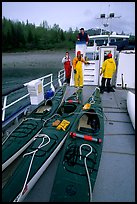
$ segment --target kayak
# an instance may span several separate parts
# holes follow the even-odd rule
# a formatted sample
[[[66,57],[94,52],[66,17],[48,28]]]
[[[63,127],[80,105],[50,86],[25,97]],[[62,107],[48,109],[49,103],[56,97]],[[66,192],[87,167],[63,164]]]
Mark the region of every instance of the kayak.
[[[38,133],[42,128],[46,120],[47,119],[51,117],[57,110],[62,102],[65,94],[66,86],[62,86],[57,89],[53,97],[50,99],[45,100],[37,106],[35,108],[31,113],[26,116],[16,129],[11,132],[11,133],[2,144],[2,171],[8,167],[25,149],[29,146],[34,139],[34,136],[38,134]]]
[[[99,88],[96,88],[93,94],[89,99],[83,106],[83,108],[77,118],[68,134],[68,136],[63,147],[61,158],[58,165],[50,197],[50,202],[92,202],[92,196],[101,158],[103,144],[104,132],[104,118],[102,106],[101,101]]]
[[[51,162],[62,146],[67,136],[68,132],[71,128],[78,114],[82,108],[82,90],[77,90],[61,104],[58,110],[46,121],[41,130],[37,135],[34,140],[28,148],[24,151],[22,156],[17,166],[3,187],[2,192],[2,202],[21,202],[26,196],[37,181],[46,169]]]

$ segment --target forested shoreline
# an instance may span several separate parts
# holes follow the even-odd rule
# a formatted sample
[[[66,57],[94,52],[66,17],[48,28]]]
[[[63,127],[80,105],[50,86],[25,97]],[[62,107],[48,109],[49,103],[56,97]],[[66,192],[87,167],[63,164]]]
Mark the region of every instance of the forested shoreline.
[[[39,26],[35,26],[35,24],[32,24],[27,21],[26,24],[23,22],[17,21],[13,21],[4,17],[2,20],[2,52],[26,51],[33,50],[50,50],[55,49],[53,50],[60,49],[64,49],[66,48],[70,50],[73,49],[76,41],[76,37],[78,33],[78,29],[74,30],[73,32],[71,28],[67,31],[64,31],[56,24],[53,25],[53,27],[48,26],[48,25],[47,21],[43,21],[43,23]]]
[[[70,50],[74,49],[79,30],[77,27],[74,32],[70,27],[67,32],[60,28],[58,24],[54,24],[53,27],[49,26],[47,22],[48,21],[43,21],[39,26],[35,26],[35,24],[29,23],[27,19],[26,23],[18,21],[13,21],[4,17],[2,19],[2,52],[20,52],[24,51],[45,50],[54,50],[65,49]],[[95,35],[100,33],[100,29],[96,30],[92,29],[90,29],[86,32],[90,35]],[[135,36],[130,36],[129,40],[129,44],[131,44],[131,45],[135,44]]]

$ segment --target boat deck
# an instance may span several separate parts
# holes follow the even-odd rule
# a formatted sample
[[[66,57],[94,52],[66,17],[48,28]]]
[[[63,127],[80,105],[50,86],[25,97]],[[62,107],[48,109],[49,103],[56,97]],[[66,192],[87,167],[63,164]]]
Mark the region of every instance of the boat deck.
[[[94,189],[93,194],[93,202],[135,202],[135,131],[133,127],[129,116],[127,110],[126,106],[126,102],[127,90],[118,88],[120,89],[115,89],[115,92],[111,92],[109,93],[105,92],[101,95],[104,112],[104,139],[103,150],[101,158],[100,165]],[[23,202],[48,202],[50,198],[50,194],[54,180],[54,178],[57,167],[58,162],[60,158],[62,149],[61,149],[50,165],[27,196]],[[90,97],[94,90],[96,86],[84,86],[83,91],[83,104]],[[73,87],[67,87],[66,92],[66,98],[74,92],[75,88]]]

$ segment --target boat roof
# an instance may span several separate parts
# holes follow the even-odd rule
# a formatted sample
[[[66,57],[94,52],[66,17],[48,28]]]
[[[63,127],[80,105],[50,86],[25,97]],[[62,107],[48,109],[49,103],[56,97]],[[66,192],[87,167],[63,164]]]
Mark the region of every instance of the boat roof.
[[[96,35],[92,36],[89,36],[89,39],[94,40],[104,39],[108,39],[108,36],[108,35]],[[120,35],[116,34],[112,34],[110,35],[109,36],[109,38],[117,39],[124,38],[122,39],[127,39],[130,37],[127,35]]]
[[[101,94],[102,104],[104,112],[104,138],[103,149],[99,169],[93,193],[93,202],[135,202],[135,131],[132,125],[129,115],[127,111],[127,107],[126,102],[128,89],[116,88],[114,92],[109,93],[105,92]],[[61,156],[62,148],[47,169],[40,178],[37,183],[30,192],[27,196],[23,202],[49,202],[52,187],[58,163]],[[84,104],[93,92],[96,86],[83,86],[83,102]],[[66,98],[74,92],[75,88],[68,86],[66,90]],[[129,91],[131,91],[135,93],[134,89]]]

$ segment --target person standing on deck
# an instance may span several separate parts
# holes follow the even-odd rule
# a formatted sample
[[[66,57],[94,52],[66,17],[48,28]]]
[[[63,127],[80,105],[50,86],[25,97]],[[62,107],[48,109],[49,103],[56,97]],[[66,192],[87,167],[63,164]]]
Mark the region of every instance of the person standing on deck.
[[[110,83],[114,73],[115,73],[116,69],[116,65],[115,61],[112,57],[112,55],[110,52],[107,56],[107,59],[103,62],[101,71],[100,76],[103,74],[103,75],[101,83],[100,92],[103,93],[105,88],[105,81],[106,83],[107,92],[110,92],[111,87]],[[106,81],[107,79],[107,83]]]
[[[70,84],[71,72],[72,67],[71,63],[71,59],[69,55],[69,52],[66,52],[65,56],[63,57],[62,62],[64,64],[65,74],[65,82],[68,84]]]
[[[80,32],[77,37],[77,40],[80,41],[86,42],[86,45],[88,45],[89,39],[88,35],[84,30],[84,28],[82,28],[81,27]]]
[[[82,63],[89,64],[91,64],[83,59],[85,58],[82,58],[81,53],[79,50],[77,53],[77,56],[73,58],[72,65],[73,63],[74,75],[74,83],[75,87],[79,87],[83,88],[83,74]]]

